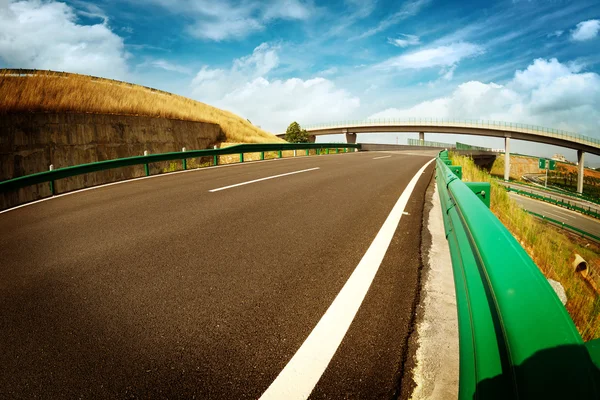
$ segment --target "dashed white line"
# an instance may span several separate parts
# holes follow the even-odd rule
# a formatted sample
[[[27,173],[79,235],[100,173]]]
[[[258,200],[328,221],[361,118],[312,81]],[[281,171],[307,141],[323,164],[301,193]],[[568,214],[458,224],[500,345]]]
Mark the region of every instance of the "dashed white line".
[[[386,156],[376,157],[372,159],[374,160],[383,159],[393,157],[390,155]]]
[[[541,213],[547,216],[551,216],[555,218],[567,221],[568,219],[564,217],[553,213],[547,212],[543,213]]]
[[[261,178],[249,181],[239,183],[235,184],[214,189],[209,190],[209,192],[216,192],[236,187],[250,184],[262,181],[278,178],[291,175],[312,171],[320,169],[320,167],[316,167],[314,168],[306,169],[277,175]]]
[[[261,400],[282,399],[307,399],[327,367],[345,335],[359,308],[378,270],[400,221],[405,208],[416,185],[424,170],[430,165],[433,160],[429,160],[415,175],[406,187],[391,211],[377,235],[352,274],[333,302],[304,342],[292,358],[260,398]]]

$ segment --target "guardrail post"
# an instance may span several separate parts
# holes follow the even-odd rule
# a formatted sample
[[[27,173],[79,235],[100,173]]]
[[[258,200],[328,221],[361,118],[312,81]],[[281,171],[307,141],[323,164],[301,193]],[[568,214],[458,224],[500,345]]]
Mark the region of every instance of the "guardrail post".
[[[260,160],[264,160],[264,151],[260,153]]]
[[[242,153],[240,153],[240,163],[243,163],[244,161],[244,154]]]
[[[339,148],[336,147],[335,150],[335,154],[338,154],[339,152]]]
[[[329,155],[329,148],[326,148],[325,150],[325,154],[328,155]]]
[[[215,166],[219,165],[219,157],[218,155],[214,155],[213,158],[213,166]],[[215,145],[214,144],[213,149],[217,149],[218,147],[219,146]]]
[[[51,195],[53,196],[55,195],[55,191],[54,182],[53,180],[49,182]],[[49,165],[49,169],[50,171],[54,170],[54,168],[53,164],[51,164]]]
[[[150,176],[149,167],[148,163],[143,164],[145,165],[145,172],[146,176]],[[148,152],[146,149],[144,152],[144,156],[148,156]]]
[[[186,158],[183,158],[182,161],[183,170],[186,170],[187,168],[187,162]],[[184,146],[182,149],[182,152],[185,152],[186,150],[186,149]]]
[[[282,158],[282,150],[279,150],[278,153],[278,158]]]
[[[293,152],[294,157],[298,156],[297,155],[297,151],[295,148]]]
[[[309,154],[309,149],[304,150],[306,151],[306,156],[310,155]]]

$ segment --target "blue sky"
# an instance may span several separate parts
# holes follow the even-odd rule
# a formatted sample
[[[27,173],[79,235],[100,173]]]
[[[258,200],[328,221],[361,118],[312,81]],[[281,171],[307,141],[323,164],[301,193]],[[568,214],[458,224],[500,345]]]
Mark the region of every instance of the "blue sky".
[[[294,119],[304,125],[346,119],[424,117],[490,119],[536,124],[600,137],[600,3],[596,1],[463,1],[420,0],[408,1],[346,0],[323,2],[294,0],[274,1],[111,0],[89,1],[0,1],[0,66],[62,70],[120,79],[177,93],[232,111],[273,132],[281,132]],[[574,151],[517,142],[516,150],[548,156],[557,151],[574,160]],[[401,142],[416,135],[359,135],[359,141]],[[492,147],[502,147],[501,140],[469,137],[457,140]],[[450,142],[458,139],[450,135],[429,135],[427,139]],[[588,156],[590,165],[600,165],[600,158]]]

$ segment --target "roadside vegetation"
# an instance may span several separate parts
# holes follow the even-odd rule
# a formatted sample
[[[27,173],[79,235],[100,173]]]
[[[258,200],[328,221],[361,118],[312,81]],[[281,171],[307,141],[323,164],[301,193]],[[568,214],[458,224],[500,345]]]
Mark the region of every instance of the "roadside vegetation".
[[[470,158],[451,153],[450,156],[454,165],[462,165],[463,181],[480,182],[491,182],[491,210],[509,230],[521,244],[547,278],[555,280],[561,283],[565,289],[568,300],[566,307],[584,340],[589,340],[600,337],[600,296],[579,274],[574,271],[571,265],[576,254],[580,255],[587,261],[592,274],[597,274],[600,266],[600,246],[594,242],[580,238],[534,217],[523,210],[509,197],[507,191],[493,179],[490,174],[478,168]]]
[[[5,70],[0,70],[0,113],[19,112],[66,112],[134,115],[176,119],[203,122],[215,123],[220,125],[228,141],[247,143],[264,143],[283,142],[283,140],[253,125],[248,121],[234,114],[188,98],[129,83],[77,74],[47,71],[29,71],[25,74],[18,70]]]
[[[294,121],[288,127],[285,134],[285,141],[292,143],[307,143],[310,141],[310,137],[308,133],[305,129],[302,129],[298,123]]]

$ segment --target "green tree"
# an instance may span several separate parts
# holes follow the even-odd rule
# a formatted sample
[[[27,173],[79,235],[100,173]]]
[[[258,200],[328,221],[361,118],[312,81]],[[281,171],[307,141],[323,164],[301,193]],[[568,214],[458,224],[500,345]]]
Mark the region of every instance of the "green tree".
[[[286,141],[292,143],[309,143],[309,135],[307,131],[301,128],[299,124],[294,121],[288,127],[286,131],[285,138]]]

